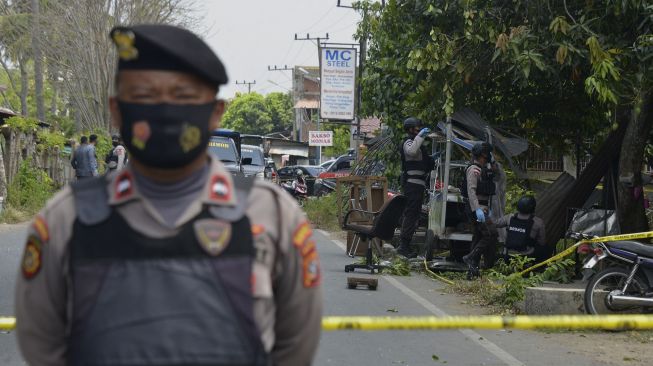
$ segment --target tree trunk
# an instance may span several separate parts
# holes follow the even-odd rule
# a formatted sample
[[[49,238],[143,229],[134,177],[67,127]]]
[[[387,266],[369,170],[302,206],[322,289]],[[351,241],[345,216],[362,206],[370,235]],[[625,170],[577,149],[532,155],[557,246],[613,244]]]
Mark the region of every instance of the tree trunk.
[[[643,96],[639,114],[636,107],[631,111],[620,154],[619,167],[620,184],[618,184],[618,211],[621,233],[628,233],[644,231],[648,230],[648,224],[645,213],[644,204],[644,196],[641,173],[646,142],[653,125],[653,115],[652,111],[653,93],[648,92]]]
[[[28,58],[26,57],[21,57],[19,61],[19,65],[21,80],[20,100],[21,102],[21,114],[24,116],[28,116],[28,106],[27,102],[28,92],[28,75],[26,67],[27,62]]]
[[[0,196],[2,196],[6,203],[7,197],[7,179],[5,170],[4,155],[7,150],[6,148],[4,136],[0,133]]]
[[[40,19],[39,0],[31,0],[32,14],[32,46],[34,62],[35,95],[37,114],[37,119],[40,121],[45,122],[45,111],[43,95],[43,75],[42,56],[40,38],[41,40],[40,27]]]

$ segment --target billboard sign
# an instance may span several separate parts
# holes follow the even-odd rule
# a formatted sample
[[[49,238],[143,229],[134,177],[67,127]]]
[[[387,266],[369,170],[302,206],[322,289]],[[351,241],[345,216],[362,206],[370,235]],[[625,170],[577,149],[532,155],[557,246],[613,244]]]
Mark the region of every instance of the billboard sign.
[[[353,120],[355,116],[356,82],[356,49],[344,48],[320,48],[320,117],[324,119],[343,120]]]
[[[333,146],[333,131],[309,131],[309,146]]]

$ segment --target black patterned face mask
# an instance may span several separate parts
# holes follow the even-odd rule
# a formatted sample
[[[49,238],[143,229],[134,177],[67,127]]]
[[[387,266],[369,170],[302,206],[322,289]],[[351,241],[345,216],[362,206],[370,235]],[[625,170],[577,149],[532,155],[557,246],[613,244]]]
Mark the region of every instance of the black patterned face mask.
[[[148,166],[165,169],[173,169],[182,167],[189,164],[199,156],[207,147],[210,135],[209,126],[211,115],[215,107],[215,101],[205,104],[145,104],[127,103],[118,101],[122,123],[120,132],[126,146],[133,158]]]

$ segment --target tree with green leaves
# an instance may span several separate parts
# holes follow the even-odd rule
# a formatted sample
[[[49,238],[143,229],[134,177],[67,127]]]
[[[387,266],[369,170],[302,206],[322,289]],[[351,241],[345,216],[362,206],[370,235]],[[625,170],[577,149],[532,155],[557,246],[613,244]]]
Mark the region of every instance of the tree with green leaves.
[[[270,132],[280,132],[292,130],[294,118],[292,98],[290,93],[274,92],[266,95],[265,98],[265,103],[272,119],[273,130]]]
[[[280,93],[271,93],[265,96],[255,92],[236,95],[234,99],[230,101],[222,121],[222,125],[226,128],[232,129],[242,133],[263,135],[275,132],[282,132],[292,129],[293,117],[292,100],[288,94]]]
[[[399,132],[401,120],[408,115],[417,115],[432,125],[462,107],[472,107],[493,124],[517,131],[535,141],[552,146],[563,153],[570,146],[569,141],[579,137],[601,136],[620,125],[626,128],[619,164],[620,176],[631,177],[635,187],[641,186],[640,171],[646,139],[653,123],[651,81],[653,5],[641,0],[612,0],[577,2],[537,0],[482,1],[478,0],[389,0],[382,10],[378,3],[358,2],[358,7],[367,14],[366,23],[359,26],[358,37],[370,36],[370,47],[363,87],[363,109],[366,114],[381,116]],[[620,221],[624,232],[646,229],[642,197],[625,185],[619,185]]]

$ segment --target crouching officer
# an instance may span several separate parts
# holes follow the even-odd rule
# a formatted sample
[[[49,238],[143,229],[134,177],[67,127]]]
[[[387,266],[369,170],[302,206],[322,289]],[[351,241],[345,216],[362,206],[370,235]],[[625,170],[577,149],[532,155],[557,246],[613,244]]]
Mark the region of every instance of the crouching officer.
[[[485,256],[486,268],[493,266],[495,258],[497,237],[496,230],[492,230],[486,223],[486,219],[489,215],[490,207],[490,199],[496,192],[495,175],[492,154],[493,146],[486,142],[478,142],[472,148],[472,163],[467,167],[462,189],[462,196],[466,198],[474,227],[471,252],[462,258],[469,267],[468,279],[479,275],[478,269],[481,255]]]
[[[429,128],[424,128],[421,120],[413,117],[409,117],[403,123],[403,125],[406,135],[399,149],[401,158],[402,177],[401,178],[402,190],[407,199],[401,230],[400,243],[397,253],[401,255],[409,258],[418,256],[416,252],[410,245],[413,235],[418,226],[428,175],[432,168],[434,163],[426,148],[423,144],[426,137],[431,131]]]
[[[522,196],[517,203],[517,213],[504,216],[493,224],[497,227],[507,227],[507,232],[505,244],[504,254],[507,258],[509,251],[515,251],[527,256],[534,257],[538,262],[546,259],[547,254],[545,238],[545,226],[542,219],[534,215],[536,207],[536,199],[532,196]]]
[[[223,64],[204,42],[187,30],[161,24],[115,28],[110,34],[120,56],[116,79],[117,93],[110,101],[111,114],[132,157],[131,165],[114,174],[82,181],[58,193],[35,218],[29,231],[16,290],[18,342],[25,360],[33,365],[310,365],[319,340],[321,317],[320,266],[310,227],[296,203],[276,186],[264,182],[233,178],[220,162],[206,153],[210,132],[218,127],[226,104],[216,98],[219,86],[228,82]]]

